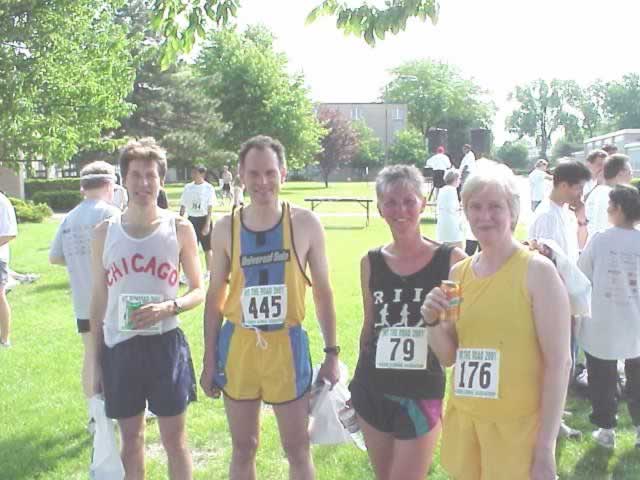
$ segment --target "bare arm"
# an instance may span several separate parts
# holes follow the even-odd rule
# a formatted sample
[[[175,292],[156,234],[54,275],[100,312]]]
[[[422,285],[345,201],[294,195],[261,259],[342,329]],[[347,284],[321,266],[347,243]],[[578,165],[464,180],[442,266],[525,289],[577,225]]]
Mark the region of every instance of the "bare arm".
[[[94,367],[94,394],[102,392],[102,378],[101,359],[104,345],[103,326],[107,306],[108,294],[105,271],[102,263],[102,259],[107,229],[107,223],[103,222],[96,227],[92,241],[91,253],[92,261],[92,288],[89,317],[90,323],[90,332],[93,341],[94,347],[93,351],[95,356]]]
[[[304,224],[309,240],[309,248],[307,259],[312,279],[312,290],[316,312],[316,316],[320,325],[326,347],[336,346],[336,318],[332,291],[329,279],[329,270],[325,247],[325,234],[319,219],[308,211],[305,215]],[[318,375],[319,378],[324,378],[333,385],[339,380],[339,373],[337,355],[328,353],[326,355]]]
[[[192,224],[179,216],[176,220],[176,224],[180,263],[187,278],[188,290],[184,295],[175,299],[182,311],[186,311],[196,307],[204,301],[204,293],[195,233]],[[133,312],[131,319],[135,324],[137,328],[144,329],[164,319],[176,314],[174,299],[168,299],[162,302],[147,304]]]
[[[555,462],[554,455],[556,439],[565,403],[571,362],[570,355],[570,312],[568,296],[565,288],[553,264],[545,257],[537,255],[530,260],[527,280],[529,292],[531,296],[535,326],[542,356],[543,368],[540,408],[540,426],[538,431],[533,466],[532,465],[533,478],[554,478],[548,475],[555,474]]]
[[[428,325],[438,322],[435,326],[429,327],[428,342],[430,347],[433,351],[441,364],[445,367],[450,367],[455,363],[458,344],[458,340],[455,325],[451,321],[442,320],[448,304],[448,300],[444,293],[439,287],[435,287],[426,297],[421,310],[424,322]],[[467,256],[461,249],[455,248],[451,255],[451,263],[454,264],[450,272],[449,278],[454,278],[457,270],[457,263]]]
[[[206,298],[204,317],[204,346],[203,369],[200,380],[200,385],[209,397],[218,397],[220,393],[213,383],[213,377],[215,373],[216,351],[218,334],[223,320],[222,311],[227,295],[227,281],[230,271],[231,261],[230,257],[231,245],[230,235],[231,217],[226,215],[216,223],[213,229],[211,240],[213,253],[212,272]]]
[[[369,287],[370,277],[370,263],[367,255],[365,254],[362,258],[360,263],[361,289],[363,305],[363,324],[360,336],[360,350],[361,352],[365,350],[371,338],[371,335],[373,331],[374,319],[373,301]]]

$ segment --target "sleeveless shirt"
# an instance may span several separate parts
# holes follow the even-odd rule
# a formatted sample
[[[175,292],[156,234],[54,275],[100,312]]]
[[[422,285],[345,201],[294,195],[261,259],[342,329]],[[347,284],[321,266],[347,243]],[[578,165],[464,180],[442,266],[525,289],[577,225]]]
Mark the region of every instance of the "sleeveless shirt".
[[[497,272],[487,277],[477,277],[472,268],[473,257],[465,259],[454,274],[461,285],[462,299],[459,319],[456,325],[459,348],[494,349],[500,353],[498,399],[456,396],[454,383],[449,399],[450,405],[472,415],[495,421],[508,420],[533,414],[539,410],[542,379],[542,360],[532,310],[532,305],[527,286],[527,272],[533,253],[520,247]]]
[[[407,276],[401,276],[393,272],[386,263],[382,251],[382,246],[368,252],[368,257],[370,264],[370,277],[369,286],[374,306],[374,323],[369,342],[360,353],[354,381],[370,382],[377,392],[411,398],[432,399],[440,399],[444,397],[445,373],[434,353],[428,348],[427,366],[426,370],[376,369],[376,354],[377,344],[381,329],[399,324],[410,327],[426,327],[423,322],[420,309],[425,298],[430,290],[448,278],[450,266],[450,256],[454,246],[443,244],[436,249],[430,262],[417,272]]]
[[[102,261],[105,272],[108,294],[107,308],[103,327],[105,344],[109,347],[138,335],[149,335],[149,333],[125,331],[121,331],[119,327],[120,303],[121,295],[159,295],[164,301],[176,298],[179,286],[179,249],[176,231],[176,219],[174,215],[165,215],[161,217],[155,230],[144,238],[133,238],[125,232],[121,223],[121,215],[117,215],[109,219],[104,247]],[[160,334],[178,327],[178,318],[174,315],[160,321]]]
[[[223,309],[223,316],[236,325],[245,326],[245,321],[242,300],[251,287],[261,287],[278,286],[278,295],[257,297],[257,304],[253,306],[255,315],[264,319],[278,314],[281,301],[285,303],[284,322],[279,325],[262,325],[255,328],[270,331],[301,324],[305,315],[305,299],[306,287],[311,284],[301,264],[295,249],[290,206],[287,202],[282,202],[282,217],[275,226],[265,231],[253,231],[246,227],[242,219],[244,207],[232,210],[231,243],[231,261],[229,291]],[[282,297],[282,285],[286,292],[286,300]]]

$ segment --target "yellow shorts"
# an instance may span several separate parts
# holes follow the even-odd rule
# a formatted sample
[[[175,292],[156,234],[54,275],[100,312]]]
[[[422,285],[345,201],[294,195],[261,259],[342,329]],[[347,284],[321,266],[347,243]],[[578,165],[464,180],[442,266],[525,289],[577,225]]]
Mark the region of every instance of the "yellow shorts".
[[[530,468],[532,463],[537,432],[539,423],[537,414],[518,419],[499,422],[487,421],[473,417],[449,405],[446,412],[443,423],[441,463],[454,480],[526,480],[530,478]]]
[[[312,372],[307,333],[299,326],[270,331],[260,331],[259,335],[255,330],[244,328],[227,321],[222,327],[218,336],[217,357],[217,371],[213,381],[232,400],[262,400],[267,403],[274,404],[288,403],[301,397],[310,389]]]

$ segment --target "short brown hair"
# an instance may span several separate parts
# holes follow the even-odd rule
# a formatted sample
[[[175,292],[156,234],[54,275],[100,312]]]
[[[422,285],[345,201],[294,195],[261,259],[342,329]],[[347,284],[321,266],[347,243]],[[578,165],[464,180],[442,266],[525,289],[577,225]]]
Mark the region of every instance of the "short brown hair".
[[[275,153],[278,159],[279,167],[286,168],[285,148],[277,139],[264,135],[259,135],[251,138],[244,142],[241,146],[239,154],[239,166],[242,167],[246,157],[250,150],[254,148],[263,151],[270,149]]]
[[[608,154],[607,152],[601,149],[595,149],[597,150],[593,150],[586,156],[586,161],[591,164],[595,162],[598,158],[605,158],[609,155]]]
[[[146,137],[138,140],[131,140],[121,149],[119,159],[120,170],[124,179],[126,178],[130,162],[134,160],[145,160],[154,161],[157,166],[157,170],[161,180],[164,180],[167,169],[166,151],[158,144],[154,138],[150,137]]]

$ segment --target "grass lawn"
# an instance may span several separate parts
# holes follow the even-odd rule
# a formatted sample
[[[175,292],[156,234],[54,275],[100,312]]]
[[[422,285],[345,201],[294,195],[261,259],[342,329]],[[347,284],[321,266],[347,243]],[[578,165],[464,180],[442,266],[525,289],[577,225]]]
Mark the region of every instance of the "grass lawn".
[[[13,309],[13,349],[0,352],[0,478],[10,480],[44,479],[51,480],[86,479],[91,450],[90,438],[85,430],[86,410],[82,396],[79,375],[81,343],[76,333],[65,269],[48,265],[47,258],[49,245],[57,227],[55,220],[46,223],[20,225],[19,238],[12,246],[12,268],[21,272],[36,272],[43,275],[37,283],[19,287],[8,295]],[[352,371],[355,366],[361,321],[361,306],[358,265],[361,256],[366,250],[389,240],[387,228],[380,218],[372,218],[371,226],[364,228],[364,217],[323,216],[327,237],[329,257],[337,311],[339,342],[343,350],[341,357]],[[582,442],[560,442],[558,452],[561,479],[640,479],[640,453],[633,449],[634,439],[625,405],[621,405],[618,445],[613,454],[600,449],[589,439],[588,402],[572,398],[570,408],[574,413],[568,422],[586,433]],[[230,442],[222,402],[208,399],[201,394],[199,400],[189,408],[188,428],[197,479],[225,479],[230,458]],[[318,479],[368,479],[373,477],[366,454],[350,446],[313,447]],[[259,478],[272,480],[287,479],[286,461],[280,448],[275,419],[270,409],[265,407],[257,465]],[[293,183],[285,187],[283,197],[302,206],[307,195],[373,196],[372,184],[356,183],[332,184],[327,191],[321,184]],[[166,461],[161,447],[156,424],[150,423],[147,430],[147,479],[166,479]],[[182,326],[190,342],[197,376],[200,372],[202,353],[202,307],[181,316]],[[309,294],[306,326],[310,334],[314,364],[322,358],[322,341]],[[337,205],[327,204],[320,207],[325,212],[363,212],[357,204]],[[447,479],[436,456],[430,479]],[[172,205],[176,204],[181,191],[180,186],[168,186],[168,192]],[[429,237],[434,233],[434,225],[425,221],[422,232]]]

